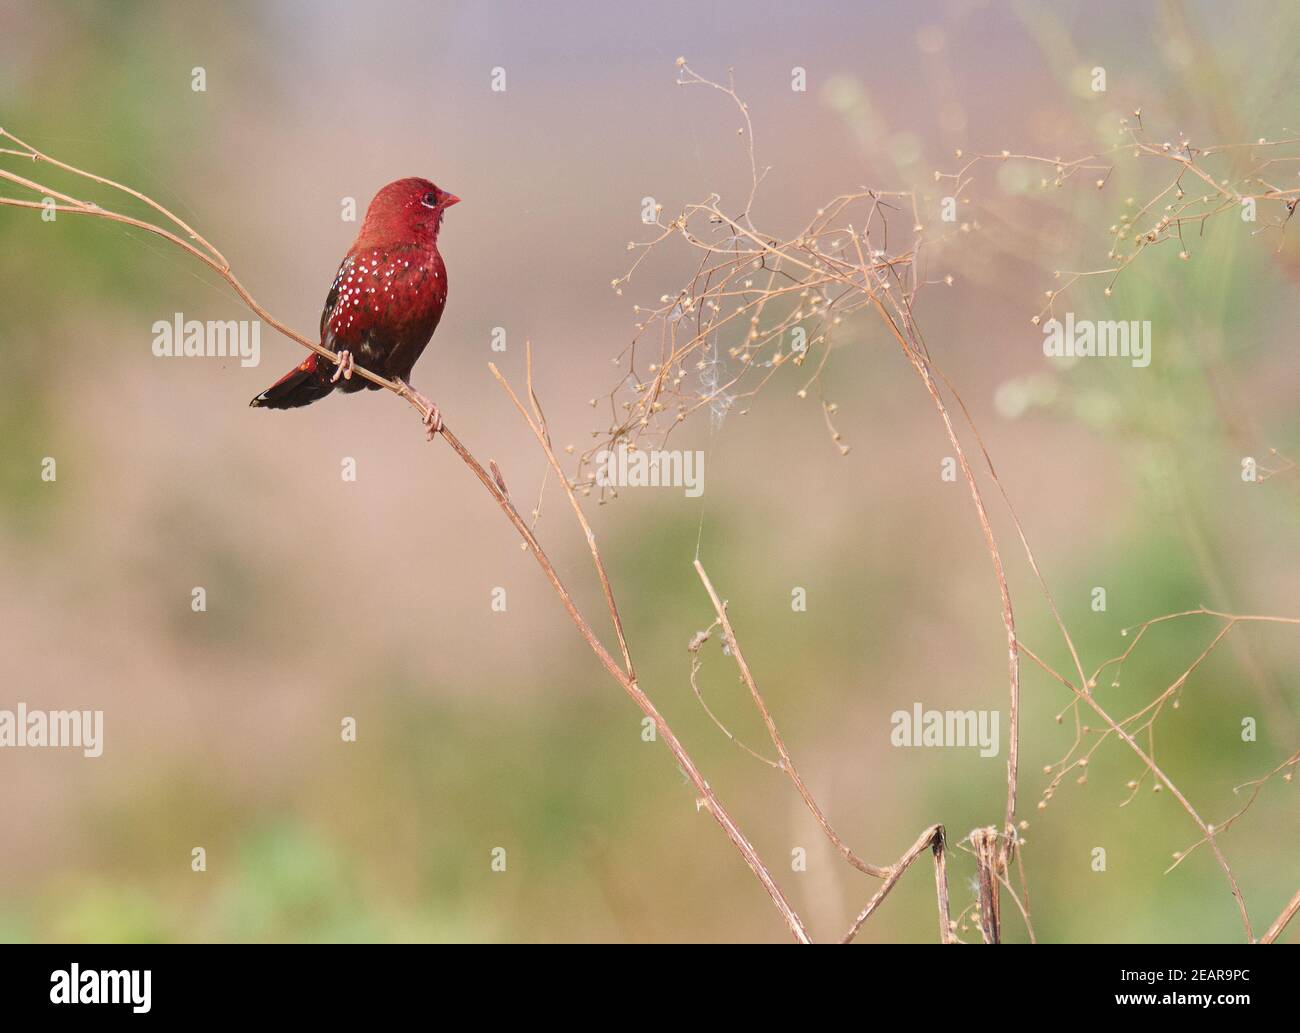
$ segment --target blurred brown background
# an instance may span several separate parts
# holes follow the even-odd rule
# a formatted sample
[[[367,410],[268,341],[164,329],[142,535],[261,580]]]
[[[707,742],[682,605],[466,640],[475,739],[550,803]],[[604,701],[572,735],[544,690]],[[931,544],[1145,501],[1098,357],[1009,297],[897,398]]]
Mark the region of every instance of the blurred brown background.
[[[253,412],[246,401],[302,356],[266,328],[260,366],[150,355],[154,320],[245,318],[219,279],[157,239],[107,223],[0,208],[0,686],[0,705],[105,710],[105,755],[26,749],[0,750],[0,938],[8,940],[786,940],[780,919],[660,745],[641,742],[639,714],[599,668],[496,508],[446,447],[426,445],[413,416],[388,395],[340,396],[292,414]],[[864,185],[929,191],[957,148],[1077,156],[1114,143],[1118,119],[1140,106],[1152,134],[1223,143],[1295,135],[1300,11],[1294,4],[953,3],[393,4],[5,4],[0,10],[0,124],[50,154],[151,193],[210,237],[269,310],[308,333],[355,226],[339,219],[340,204],[404,175],[427,175],[462,197],[441,234],[451,301],[414,379],[477,454],[499,460],[517,499],[535,498],[543,459],[485,364],[521,383],[526,338],[556,442],[584,448],[602,424],[586,401],[609,391],[639,303],[676,289],[697,259],[669,249],[615,296],[645,195],[673,210],[712,191],[739,202],[749,169],[725,97],[673,85],[678,54],[707,76],[734,70],[768,174],[754,218],[772,233],[794,232],[831,196]],[[714,433],[705,420],[675,443],[709,450],[704,499],[645,489],[592,509],[643,683],[819,937],[838,936],[877,886],[836,859],[786,782],[723,739],[690,693],[686,643],[713,615],[691,566],[703,512],[701,550],[796,760],[840,834],[872,862],[890,864],[927,824],[943,821],[953,838],[1001,818],[1005,762],[968,751],[891,748],[889,714],[913,705],[1006,712],[1005,649],[994,580],[965,487],[935,476],[950,448],[919,381],[866,318],[844,329],[826,377],[850,454],[840,457],[794,369]],[[1100,266],[1124,198],[1158,190],[1166,171],[1128,163],[1102,193],[1081,182],[1053,192],[989,166],[970,192],[980,231],[942,255],[956,285],[926,292],[918,313],[933,355],[964,393],[1089,668],[1122,651],[1121,627],[1198,604],[1233,612],[1297,615],[1298,477],[1243,485],[1240,458],[1300,452],[1296,402],[1297,245],[1230,219],[1210,223],[1185,264],[1167,249],[1141,262],[1107,303],[1090,284],[1077,301],[1154,323],[1154,362],[1048,367],[1030,319],[1057,269]],[[1070,747],[1065,690],[1025,665],[1021,803],[1032,911],[1040,940],[1237,940],[1243,933],[1221,873],[1204,848],[1169,876],[1161,872],[1197,832],[1167,792],[1118,807],[1140,765],[1113,742],[1040,813],[1043,770]],[[1296,749],[1299,634],[1282,626],[1239,627],[1197,672],[1156,729],[1157,759],[1211,821],[1241,804],[1230,787],[1266,773]],[[1295,787],[1274,779],[1223,841],[1260,932],[1297,888]],[[1102,701],[1126,715],[1190,664],[1218,628],[1201,617],[1154,630]],[[1068,659],[999,504],[993,504],[1024,640],[1065,671]],[[919,866],[862,931],[866,941],[933,941],[933,881]],[[606,632],[584,545],[552,484],[539,532],[594,624]],[[701,682],[718,716],[755,745],[763,732],[714,639]],[[951,860],[954,912],[972,903],[969,855]],[[1242,717],[1260,720],[1259,742],[1241,742]],[[790,612],[791,587],[807,588],[808,612]],[[1104,95],[1086,89],[1095,65],[1108,70]],[[339,741],[345,715],[358,719],[359,742]],[[341,457],[357,458],[358,482],[340,480]],[[808,849],[808,872],[788,870],[795,846]],[[1088,608],[1096,585],[1108,588],[1107,613]],[[42,457],[58,459],[58,481],[41,482]],[[207,849],[208,871],[189,871],[194,846]],[[807,69],[807,93],[790,90],[792,67]],[[207,588],[208,612],[190,611],[196,585]],[[496,846],[507,848],[508,872],[489,870]],[[489,350],[494,326],[507,330],[506,353]]]

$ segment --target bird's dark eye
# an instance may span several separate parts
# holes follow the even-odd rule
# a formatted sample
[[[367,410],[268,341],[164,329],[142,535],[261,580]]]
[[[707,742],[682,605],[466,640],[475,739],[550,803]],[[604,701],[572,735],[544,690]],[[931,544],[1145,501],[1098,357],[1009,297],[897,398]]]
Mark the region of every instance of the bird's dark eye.
[[[435,192],[430,191],[423,196],[422,200],[422,204],[427,207],[436,207],[437,203],[437,197]]]

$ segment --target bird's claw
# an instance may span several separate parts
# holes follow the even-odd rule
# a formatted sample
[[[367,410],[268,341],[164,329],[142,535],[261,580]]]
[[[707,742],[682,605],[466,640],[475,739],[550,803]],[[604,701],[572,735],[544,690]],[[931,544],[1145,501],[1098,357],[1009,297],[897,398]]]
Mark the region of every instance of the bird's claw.
[[[435,404],[430,403],[428,412],[425,417],[424,422],[428,432],[428,440],[432,441],[437,434],[443,429],[443,422],[438,408]]]
[[[331,383],[336,383],[341,377],[349,381],[353,375],[354,363],[351,351],[344,350],[339,353],[338,361],[334,372],[331,378]]]
[[[428,431],[428,440],[432,441],[437,434],[443,430],[443,423],[438,406],[418,391],[407,381],[399,378],[398,382],[404,390],[403,396],[424,412],[423,421]]]

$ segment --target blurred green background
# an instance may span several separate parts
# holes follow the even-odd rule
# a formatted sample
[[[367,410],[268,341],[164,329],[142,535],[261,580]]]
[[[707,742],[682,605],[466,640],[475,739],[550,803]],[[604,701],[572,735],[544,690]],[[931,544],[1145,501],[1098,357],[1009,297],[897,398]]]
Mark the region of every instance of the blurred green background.
[[[410,414],[387,395],[339,397],[291,414],[249,411],[246,401],[301,358],[297,346],[264,332],[261,365],[152,357],[154,320],[244,318],[220,280],[159,240],[101,222],[0,207],[0,626],[0,706],[104,709],[106,752],[0,750],[0,938],[7,940],[786,940],[780,919],[661,745],[641,741],[640,715],[600,669],[495,508],[447,448],[426,446]],[[862,186],[929,191],[957,149],[1078,156],[1113,143],[1119,119],[1139,107],[1153,137],[1233,144],[1295,133],[1300,10],[1294,3],[681,3],[656,5],[398,4],[50,4],[18,1],[0,6],[0,124],[49,154],[148,192],[210,236],[261,303],[307,332],[354,230],[339,206],[403,175],[426,175],[463,197],[442,231],[451,302],[414,379],[478,455],[497,457],[517,499],[536,498],[543,460],[485,364],[522,383],[524,339],[534,342],[538,385],[557,443],[587,447],[635,320],[632,310],[685,282],[696,256],[665,251],[616,296],[645,195],[673,210],[712,191],[737,201],[749,170],[724,98],[672,84],[679,53],[704,75],[735,73],[768,174],[754,218],[772,233],[792,232],[833,195]],[[851,453],[841,458],[793,368],[720,428],[691,424],[676,446],[708,449],[705,498],[637,490],[592,511],[644,685],[819,938],[839,936],[877,886],[836,858],[786,782],[719,735],[690,692],[688,641],[713,615],[691,566],[697,542],[797,763],[839,833],[871,862],[889,864],[934,821],[954,840],[1001,817],[1006,754],[891,748],[889,714],[913,706],[1005,711],[1005,648],[993,578],[965,487],[934,475],[949,447],[920,382],[868,318],[844,327],[825,379]],[[1165,248],[1132,267],[1113,298],[1082,285],[1074,306],[1154,323],[1154,362],[1048,366],[1030,321],[1057,269],[1097,268],[1124,200],[1160,190],[1165,170],[1128,162],[1101,193],[1083,182],[1043,192],[1028,173],[981,169],[961,213],[979,228],[943,256],[917,313],[933,354],[969,403],[1088,668],[1122,651],[1121,627],[1188,607],[1297,616],[1300,475],[1243,485],[1241,457],[1300,453],[1295,345],[1300,244],[1229,218],[1208,224],[1187,263]],[[1045,766],[1070,748],[1065,690],[1025,663],[1020,811],[1034,928],[1042,941],[1239,940],[1242,926],[1208,850],[1161,874],[1197,830],[1166,792],[1122,802],[1139,763],[1112,742],[1040,812]],[[1268,772],[1296,749],[1300,632],[1284,626],[1243,625],[1195,673],[1155,729],[1157,759],[1210,821],[1239,807],[1231,787]],[[1297,787],[1275,778],[1222,841],[1260,934],[1300,883]],[[1100,699],[1125,715],[1164,689],[1212,639],[1217,623],[1197,617],[1154,629]],[[1065,673],[1069,660],[1001,506],[992,502],[1024,641]],[[933,941],[933,880],[923,861],[862,930],[863,942]],[[552,483],[538,529],[576,598],[605,633],[585,547]],[[754,746],[763,732],[714,636],[700,681],[715,712]],[[952,852],[953,913],[973,903],[970,855]],[[1107,92],[1086,89],[1091,67],[1107,68]],[[192,587],[207,588],[208,612],[191,612]],[[357,459],[357,483],[340,480],[341,457]],[[792,587],[807,589],[808,612],[791,612]],[[1245,716],[1259,720],[1258,742],[1240,741]],[[790,90],[792,67],[807,69],[807,93]],[[1093,586],[1107,588],[1107,612],[1090,610]],[[43,457],[57,458],[57,482],[40,480]],[[207,872],[190,871],[192,848],[207,850]],[[807,849],[808,871],[790,871],[793,848]],[[1026,938],[1008,902],[1007,938]]]

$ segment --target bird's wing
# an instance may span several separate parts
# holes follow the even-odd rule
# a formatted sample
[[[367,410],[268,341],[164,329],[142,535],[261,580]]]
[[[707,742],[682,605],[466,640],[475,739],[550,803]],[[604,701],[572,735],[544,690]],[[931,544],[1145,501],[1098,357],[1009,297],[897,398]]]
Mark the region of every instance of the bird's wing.
[[[320,336],[322,346],[331,351],[335,350],[334,343],[334,335],[329,326],[330,320],[337,306],[340,295],[340,287],[350,273],[355,263],[354,257],[350,255],[345,257],[339,268],[326,299],[320,320]]]

